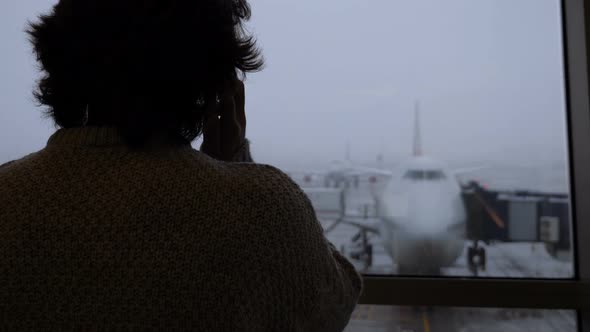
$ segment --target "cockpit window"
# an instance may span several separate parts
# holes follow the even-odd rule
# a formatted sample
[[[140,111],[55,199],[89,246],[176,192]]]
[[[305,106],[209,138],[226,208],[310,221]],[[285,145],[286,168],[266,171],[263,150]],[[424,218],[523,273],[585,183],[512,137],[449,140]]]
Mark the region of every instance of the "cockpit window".
[[[417,180],[423,180],[424,178],[424,171],[420,170],[410,170],[404,175],[404,179]]]
[[[445,174],[441,171],[437,170],[433,170],[431,171],[427,171],[425,172],[427,181],[428,180],[442,180],[446,178]]]
[[[408,170],[404,176],[404,179],[415,180],[413,181],[424,180],[433,181],[446,179],[445,173],[440,170]]]

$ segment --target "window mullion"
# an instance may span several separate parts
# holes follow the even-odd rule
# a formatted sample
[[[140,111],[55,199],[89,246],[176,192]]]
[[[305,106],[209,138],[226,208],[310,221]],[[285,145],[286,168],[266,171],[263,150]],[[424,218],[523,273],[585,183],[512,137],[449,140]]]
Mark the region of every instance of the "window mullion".
[[[380,277],[365,277],[364,288],[360,303],[366,304],[410,306],[479,307],[518,308],[556,309],[590,309],[590,283],[584,283],[575,281],[525,280],[430,278],[402,278]]]

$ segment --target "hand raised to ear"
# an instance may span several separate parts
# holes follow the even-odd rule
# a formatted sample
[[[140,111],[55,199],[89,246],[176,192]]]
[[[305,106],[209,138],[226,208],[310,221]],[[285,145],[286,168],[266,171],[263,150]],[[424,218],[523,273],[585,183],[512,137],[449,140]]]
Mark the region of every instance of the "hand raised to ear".
[[[204,124],[203,133],[203,141],[200,150],[213,158],[224,161],[234,161],[236,156],[244,147],[247,143],[246,136],[245,93],[245,88],[243,82],[236,80],[232,86],[221,95],[219,99],[219,103],[212,103],[207,107]]]

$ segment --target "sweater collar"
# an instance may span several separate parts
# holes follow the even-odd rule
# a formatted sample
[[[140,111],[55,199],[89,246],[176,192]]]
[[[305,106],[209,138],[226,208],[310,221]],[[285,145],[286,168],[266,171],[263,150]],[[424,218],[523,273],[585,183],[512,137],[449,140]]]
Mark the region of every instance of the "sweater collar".
[[[121,146],[125,146],[125,143],[122,137],[118,132],[117,128],[113,127],[97,127],[90,126],[86,127],[64,128],[57,130],[49,139],[47,145],[50,146],[59,146],[98,147]],[[190,144],[164,144],[168,147],[190,147]]]

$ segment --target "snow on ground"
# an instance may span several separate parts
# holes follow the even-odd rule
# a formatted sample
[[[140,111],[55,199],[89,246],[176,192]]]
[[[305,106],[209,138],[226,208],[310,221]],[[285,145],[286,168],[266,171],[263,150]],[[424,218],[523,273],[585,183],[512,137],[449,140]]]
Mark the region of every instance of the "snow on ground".
[[[495,243],[490,245],[483,245],[486,249],[488,262],[486,270],[477,272],[479,277],[522,278],[573,278],[573,265],[571,261],[560,261],[549,255],[542,243]],[[362,272],[372,274],[396,274],[397,266],[386,253],[377,236],[372,236],[370,240],[374,249],[373,265],[370,269]],[[353,226],[341,224],[327,234],[327,238],[339,249],[350,244],[351,238],[359,231]],[[466,240],[464,252],[452,266],[443,268],[441,274],[447,276],[473,276],[467,266],[467,249],[471,242]],[[359,270],[363,269],[362,263],[352,262],[358,265]],[[324,227],[328,227],[332,222],[323,222]]]

